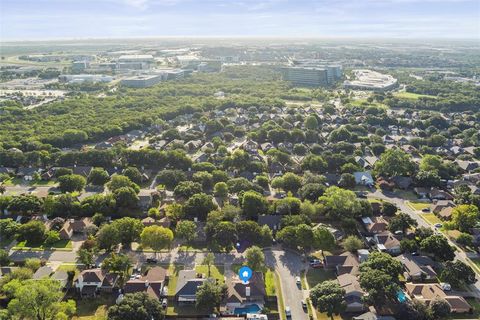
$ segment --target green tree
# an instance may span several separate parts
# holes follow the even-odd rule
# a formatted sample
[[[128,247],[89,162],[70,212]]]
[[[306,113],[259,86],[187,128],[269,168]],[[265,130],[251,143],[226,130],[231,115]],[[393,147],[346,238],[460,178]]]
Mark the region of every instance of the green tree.
[[[120,241],[124,246],[130,246],[131,243],[139,240],[142,231],[144,227],[142,223],[139,219],[129,217],[125,217],[111,222],[112,226],[118,230]]]
[[[111,251],[115,247],[121,242],[119,230],[118,229],[115,225],[111,224],[106,224],[101,227],[96,236],[96,238],[97,244],[99,249],[104,249],[108,251]]]
[[[116,203],[117,207],[124,208],[135,208],[138,204],[139,199],[136,192],[133,188],[129,187],[123,187],[116,189],[114,192],[114,196]]]
[[[415,220],[408,215],[408,214],[401,212],[390,220],[389,225],[389,230],[392,232],[401,231],[405,233],[409,227],[415,227],[419,224]]]
[[[17,240],[25,240],[28,244],[32,245],[36,245],[41,244],[44,239],[46,231],[46,226],[40,221],[36,220],[32,220],[22,225],[18,228],[17,235]]]
[[[243,194],[241,200],[241,205],[243,209],[244,214],[247,219],[251,219],[256,220],[260,214],[261,215],[267,213],[268,209],[268,203],[263,195],[257,192],[253,191],[248,191]]]
[[[87,268],[92,265],[94,264],[95,255],[93,250],[81,249],[77,251],[77,261],[82,264],[84,264]]]
[[[19,225],[19,224],[12,219],[10,218],[6,218],[4,219],[0,219],[0,235],[1,239],[9,239],[13,237],[17,232]]]
[[[188,243],[191,243],[197,236],[197,229],[196,224],[192,221],[186,220],[182,220],[184,221],[179,221],[176,226],[175,233],[178,238],[183,239]]]
[[[437,258],[443,261],[449,261],[453,260],[455,256],[453,248],[449,244],[447,240],[444,236],[440,235],[431,235],[420,242],[420,246],[422,250],[428,253],[432,254]]]
[[[207,216],[209,212],[216,209],[218,207],[214,204],[212,196],[208,195],[204,193],[194,194],[190,199],[188,199],[184,205],[184,212],[187,217],[193,218],[197,218],[201,221],[205,221]]]
[[[156,253],[162,249],[170,247],[174,237],[173,233],[170,229],[160,226],[152,225],[154,226],[149,226],[144,228],[140,236],[141,240],[141,244],[145,247],[153,249]]]
[[[115,273],[119,274],[122,280],[125,280],[128,275],[129,270],[132,266],[132,262],[128,256],[124,254],[111,253],[108,257],[103,260],[102,265],[102,269],[106,271],[111,273]]]
[[[310,290],[310,298],[312,303],[314,307],[318,309],[319,311],[324,312],[333,320],[333,315],[336,315],[344,311],[346,307],[345,302],[345,290],[339,286],[339,284],[335,281],[325,281],[318,284]]]
[[[9,255],[7,251],[3,249],[0,249],[0,266],[5,266],[9,264],[10,262],[10,260]]]
[[[353,189],[354,188],[356,184],[355,177],[353,174],[349,173],[343,173],[339,181],[339,186],[343,188],[349,189]]]
[[[121,188],[128,187],[134,189],[136,193],[138,193],[140,189],[138,185],[131,181],[128,177],[121,175],[117,174],[113,175],[110,181],[107,185],[108,189],[112,192],[114,192],[119,189]]]
[[[443,299],[436,299],[431,302],[429,306],[431,311],[432,317],[434,319],[444,319],[448,318],[451,313],[451,308],[447,301]]]
[[[60,301],[63,296],[59,281],[50,279],[43,279],[41,280],[27,280],[13,292],[13,298],[8,305],[8,310],[14,319],[26,319],[49,320],[53,320],[58,319],[59,314],[62,313],[70,317],[76,312],[76,306],[74,300],[69,300],[65,302]]]
[[[88,183],[93,185],[102,186],[110,180],[110,177],[106,170],[102,168],[94,168],[90,173],[87,178]]]
[[[58,178],[59,185],[59,189],[63,192],[67,192],[82,191],[86,184],[86,180],[83,176],[74,174],[70,174],[72,175],[65,175]]]
[[[217,182],[214,187],[214,195],[217,197],[224,199],[228,196],[228,185],[224,182]]]
[[[308,116],[305,120],[305,127],[310,130],[314,130],[318,129],[318,121],[316,117],[312,115],[310,116]]]
[[[164,319],[164,315],[162,307],[159,300],[151,297],[146,292],[140,292],[136,293],[132,293],[126,294],[122,300],[119,303],[112,306],[108,309],[107,320],[160,320]]]
[[[182,181],[175,187],[174,191],[174,195],[177,197],[182,197],[186,199],[188,199],[194,195],[202,192],[202,186],[201,184],[197,182],[187,181]]]
[[[360,265],[360,271],[364,270],[366,271],[370,269],[379,270],[391,276],[394,282],[398,282],[398,276],[402,271],[403,268],[401,262],[393,258],[389,254],[380,252],[372,252],[369,256],[367,260]]]
[[[324,195],[319,198],[319,202],[324,205],[327,215],[330,219],[335,220],[339,220],[347,218],[356,217],[360,213],[362,208],[354,192],[346,190],[334,186],[326,189]]]
[[[263,271],[265,267],[265,256],[263,252],[260,248],[256,246],[252,246],[245,251],[245,257],[247,266],[248,266],[254,271]]]
[[[210,279],[211,273],[211,267],[214,263],[215,261],[215,257],[213,253],[210,252],[206,254],[202,262],[202,264],[207,266],[208,270],[208,276]]]
[[[234,245],[237,241],[237,237],[235,224],[229,221],[220,221],[214,228],[214,233],[212,239],[214,244],[218,245],[221,248],[228,252],[233,249]]]
[[[414,173],[415,166],[410,156],[401,149],[389,149],[382,154],[379,159],[375,164],[375,174],[378,176],[392,177],[399,176],[408,176]]]
[[[323,251],[332,249],[335,245],[335,238],[331,232],[325,227],[321,227],[323,226],[313,229],[314,241],[314,247]]]
[[[277,188],[281,188],[286,191],[296,193],[298,190],[302,185],[302,178],[299,176],[291,172],[287,172],[281,177],[274,178],[272,181],[272,187]]]
[[[454,262],[449,261],[445,262],[445,266],[440,275],[440,279],[445,282],[449,283],[456,288],[460,288],[466,285],[472,284],[476,282],[476,274],[472,268],[461,261],[458,260]]]
[[[359,281],[361,286],[368,294],[367,298],[368,302],[376,306],[380,306],[384,305],[387,301],[395,301],[396,297],[399,287],[397,283],[398,275],[394,274],[392,275],[388,274],[380,269],[365,268],[361,271]]]
[[[210,314],[219,306],[221,302],[225,292],[225,288],[216,284],[212,281],[206,280],[202,285],[197,288],[196,297],[196,303],[195,307],[199,310],[201,310],[206,313]]]
[[[359,238],[353,235],[349,235],[343,242],[343,245],[344,249],[353,253],[360,249],[364,247],[364,245],[363,241]]]
[[[137,184],[140,184],[142,181],[142,173],[135,167],[129,167],[124,170],[123,174],[128,177],[131,181]]]
[[[452,216],[452,222],[459,231],[464,232],[469,232],[471,228],[475,226],[478,221],[479,216],[479,212],[478,208],[474,205],[459,205],[453,209]]]
[[[45,240],[44,242],[46,246],[50,246],[57,242],[61,240],[60,237],[59,232],[54,230],[50,230],[45,233]]]

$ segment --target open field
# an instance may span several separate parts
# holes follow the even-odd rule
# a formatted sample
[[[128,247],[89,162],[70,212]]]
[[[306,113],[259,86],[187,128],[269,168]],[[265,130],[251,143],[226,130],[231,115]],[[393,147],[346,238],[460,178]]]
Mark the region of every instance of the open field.
[[[431,95],[418,94],[409,92],[397,92],[393,95],[398,98],[399,98],[416,100],[423,97],[423,98],[427,98],[436,99],[436,97]]]

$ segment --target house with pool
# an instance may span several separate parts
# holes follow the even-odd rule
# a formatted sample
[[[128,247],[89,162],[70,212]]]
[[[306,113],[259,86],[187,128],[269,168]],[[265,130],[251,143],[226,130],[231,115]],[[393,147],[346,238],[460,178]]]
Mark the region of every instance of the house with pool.
[[[263,272],[254,272],[246,285],[236,275],[229,278],[227,278],[227,296],[225,302],[225,309],[227,314],[241,315],[254,314],[260,313],[264,306],[266,293]]]

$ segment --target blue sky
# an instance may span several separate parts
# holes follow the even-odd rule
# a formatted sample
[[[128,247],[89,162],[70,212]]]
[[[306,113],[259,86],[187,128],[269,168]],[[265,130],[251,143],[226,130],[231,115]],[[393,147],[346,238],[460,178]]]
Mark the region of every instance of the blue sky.
[[[0,39],[4,41],[85,38],[178,36],[221,37],[238,36],[315,37],[333,38],[337,37],[388,38],[475,38],[480,40],[480,0],[0,0]]]

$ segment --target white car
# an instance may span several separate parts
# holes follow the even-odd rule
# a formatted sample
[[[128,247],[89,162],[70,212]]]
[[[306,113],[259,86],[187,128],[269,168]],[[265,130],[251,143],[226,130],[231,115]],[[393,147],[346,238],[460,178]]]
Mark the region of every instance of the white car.
[[[288,319],[289,316],[290,318],[291,316],[291,310],[289,306],[288,305],[285,309],[285,313]]]
[[[296,277],[295,278],[296,284],[299,286],[301,286],[301,280],[299,276],[298,276]]]

